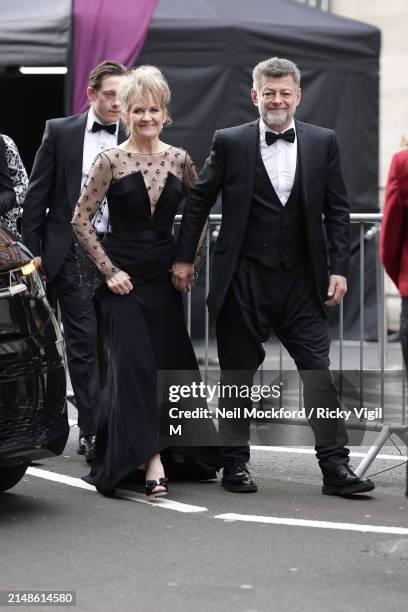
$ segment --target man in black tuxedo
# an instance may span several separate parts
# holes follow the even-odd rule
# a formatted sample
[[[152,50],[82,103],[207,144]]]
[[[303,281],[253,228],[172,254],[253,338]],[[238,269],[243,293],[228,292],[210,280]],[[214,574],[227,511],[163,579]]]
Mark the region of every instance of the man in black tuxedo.
[[[42,143],[36,155],[25,200],[22,223],[23,241],[31,251],[42,268],[58,299],[63,323],[69,371],[78,411],[78,423],[80,430],[78,453],[85,454],[88,461],[92,460],[95,438],[95,417],[100,395],[100,383],[98,369],[96,319],[91,299],[81,295],[80,279],[77,265],[75,241],[71,223],[74,208],[93,161],[98,153],[125,140],[126,134],[119,121],[120,109],[116,95],[118,84],[126,73],[126,67],[113,61],[105,61],[95,67],[89,75],[87,94],[90,104],[89,110],[81,114],[47,121]],[[98,218],[99,226],[95,225],[96,231],[103,231],[102,225],[106,219]]]
[[[325,308],[339,303],[346,292],[350,250],[349,206],[341,172],[337,141],[334,131],[295,121],[293,117],[301,98],[300,73],[296,65],[287,59],[273,58],[257,64],[253,72],[252,101],[259,109],[260,119],[251,123],[216,131],[210,155],[188,197],[183,217],[173,271],[173,284],[184,292],[192,282],[195,250],[202,228],[219,191],[222,190],[222,223],[214,254],[211,286],[207,302],[210,310],[216,317],[217,341],[222,380],[226,384],[252,384],[253,375],[266,356],[262,344],[268,339],[271,327],[294,360],[303,380],[305,408],[318,407],[334,409],[340,407],[329,369],[330,332]],[[358,476],[348,466],[347,436],[343,419],[312,419],[310,423],[316,438],[316,453],[323,475],[323,493],[345,495],[373,490],[374,483]],[[257,488],[248,469],[249,451],[249,419],[220,419],[221,451],[224,464],[222,484],[226,490],[236,492],[255,492]]]

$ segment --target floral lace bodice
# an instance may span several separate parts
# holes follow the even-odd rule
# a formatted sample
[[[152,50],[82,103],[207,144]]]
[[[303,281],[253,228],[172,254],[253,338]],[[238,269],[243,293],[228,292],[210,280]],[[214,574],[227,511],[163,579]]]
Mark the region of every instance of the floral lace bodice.
[[[143,178],[150,204],[150,210],[146,210],[146,214],[150,220],[155,220],[156,208],[170,173],[178,178],[186,190],[191,186],[196,177],[195,168],[188,154],[181,149],[170,146],[162,152],[151,154],[146,154],[126,151],[117,147],[105,151],[97,156],[94,161],[76,206],[72,222],[73,228],[82,247],[105,278],[109,278],[118,271],[108,256],[99,240],[91,222],[106,195],[109,203],[109,188],[129,175],[139,173]]]

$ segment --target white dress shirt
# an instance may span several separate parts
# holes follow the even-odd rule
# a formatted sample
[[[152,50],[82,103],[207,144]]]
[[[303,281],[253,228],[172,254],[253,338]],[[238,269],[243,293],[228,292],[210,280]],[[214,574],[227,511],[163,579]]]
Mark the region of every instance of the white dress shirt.
[[[259,129],[260,131],[260,146],[261,156],[268,175],[277,195],[283,206],[287,203],[289,197],[292,189],[295,177],[297,161],[297,136],[293,143],[280,139],[271,145],[266,145],[265,136],[266,131],[277,133],[270,129],[260,117]],[[295,123],[293,119],[291,124],[284,132],[290,129],[294,130],[296,135]]]
[[[85,132],[83,150],[83,156],[81,190],[91,169],[91,166],[96,156],[103,151],[117,145],[119,126],[119,122],[116,123],[116,132],[112,134],[105,130],[101,130],[97,132],[92,132],[92,127],[95,121],[101,123],[100,119],[96,115],[91,105],[88,114]],[[109,213],[105,197],[100,209],[96,214],[93,220],[93,224],[97,232],[102,233],[106,231],[108,225]]]

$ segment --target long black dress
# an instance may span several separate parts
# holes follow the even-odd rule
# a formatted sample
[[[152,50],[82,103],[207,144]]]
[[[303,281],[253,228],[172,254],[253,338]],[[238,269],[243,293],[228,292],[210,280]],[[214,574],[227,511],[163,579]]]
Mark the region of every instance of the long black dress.
[[[102,395],[96,438],[96,460],[86,480],[105,492],[111,492],[116,485],[152,456],[163,449],[163,437],[159,435],[161,424],[168,422],[160,413],[166,406],[158,395],[157,371],[180,372],[181,378],[199,379],[198,365],[185,324],[181,294],[172,285],[169,271],[174,257],[173,222],[180,202],[194,175],[193,165],[188,155],[180,149],[170,147],[157,154],[130,153],[118,148],[109,149],[96,158],[75,210],[73,226],[81,245],[106,280],[118,270],[125,270],[131,277],[133,289],[128,295],[114,294],[104,283],[97,289],[96,294],[108,340],[110,356],[106,383]],[[219,466],[215,427],[210,419],[196,423],[186,423],[182,454],[211,465]],[[110,228],[101,245],[90,222],[106,194],[110,215]],[[197,446],[186,446],[196,441]]]

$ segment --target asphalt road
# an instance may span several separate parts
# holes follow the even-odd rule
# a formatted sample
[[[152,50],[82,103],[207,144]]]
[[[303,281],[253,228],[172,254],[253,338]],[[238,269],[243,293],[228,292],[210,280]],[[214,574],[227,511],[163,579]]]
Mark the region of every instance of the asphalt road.
[[[77,427],[73,427],[64,455],[35,465],[15,488],[0,496],[0,590],[76,590],[76,610],[200,612],[292,612],[405,610],[408,593],[408,499],[404,497],[405,467],[399,467],[374,477],[377,487],[370,497],[351,499],[322,496],[320,473],[313,455],[295,450],[252,450],[252,470],[259,487],[258,494],[242,495],[224,492],[219,482],[195,483],[172,483],[169,496],[163,501],[148,501],[136,490],[124,492],[120,498],[104,498],[79,479],[87,471],[84,459],[76,454]],[[396,466],[399,461],[392,459],[377,459],[370,473]],[[386,446],[384,454],[397,454],[397,450]],[[61,483],[55,480],[57,474],[65,475]],[[35,609],[21,605],[20,610]]]

